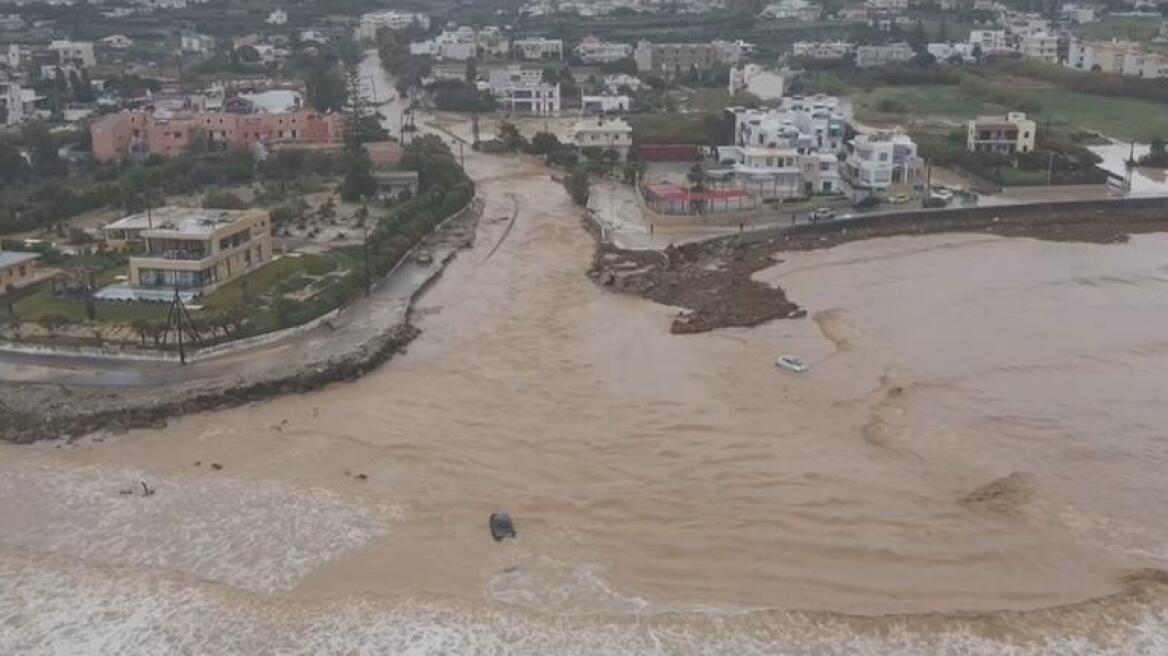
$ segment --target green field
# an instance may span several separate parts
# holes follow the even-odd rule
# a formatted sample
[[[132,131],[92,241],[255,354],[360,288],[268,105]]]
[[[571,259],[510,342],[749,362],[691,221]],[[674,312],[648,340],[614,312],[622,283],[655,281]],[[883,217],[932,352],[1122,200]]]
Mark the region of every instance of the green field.
[[[1128,40],[1146,43],[1151,41],[1158,33],[1162,18],[1153,16],[1148,17],[1138,16],[1108,16],[1098,22],[1076,26],[1073,30],[1074,34],[1084,39],[1091,40],[1109,40],[1113,39]]]
[[[881,87],[857,97],[854,105],[856,116],[861,122],[877,124],[903,123],[908,119],[923,119],[929,117],[937,117],[955,120],[964,120],[983,114],[1002,111],[1002,107],[981,102],[954,85],[924,85],[917,86]],[[902,106],[903,110],[881,105],[888,102]]]
[[[1055,88],[1039,89],[1016,89],[1017,93],[1040,104],[1043,110],[1033,116],[1041,125],[1048,124],[1071,131],[1086,130],[1098,132],[1115,139],[1147,142],[1157,138],[1168,138],[1168,105],[1144,100],[1086,94]],[[956,86],[948,85],[930,86],[881,87],[857,97],[855,104],[856,117],[862,122],[879,125],[904,124],[907,119],[934,117],[957,121],[966,120],[980,114],[1004,112],[1004,107],[980,101]],[[880,101],[891,101],[903,107],[904,111],[880,111]]]
[[[1143,100],[1092,95],[1057,89],[1027,90],[1026,95],[1041,103],[1043,110],[1036,118],[1041,126],[1048,118],[1055,123],[1098,132],[1115,139],[1148,142],[1156,138],[1168,138],[1168,105]]]

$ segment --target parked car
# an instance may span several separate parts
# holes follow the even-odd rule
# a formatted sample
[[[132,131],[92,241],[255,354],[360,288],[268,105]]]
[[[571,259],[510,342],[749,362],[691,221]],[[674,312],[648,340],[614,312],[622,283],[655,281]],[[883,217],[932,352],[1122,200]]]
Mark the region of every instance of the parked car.
[[[825,207],[815,208],[811,214],[811,221],[816,222],[825,220],[829,220],[835,217],[835,211]]]
[[[433,262],[433,256],[428,250],[418,250],[414,257],[416,263],[420,265],[427,266]]]
[[[946,207],[949,201],[945,198],[934,193],[931,193],[922,199],[922,206],[928,208],[937,208]]]
[[[940,199],[947,203],[951,201],[954,196],[952,191],[945,187],[941,186],[934,186],[930,194]]]
[[[854,204],[856,208],[864,209],[877,207],[881,201],[879,197],[874,195],[869,195],[855,202]]]
[[[886,201],[893,204],[903,204],[909,202],[910,198],[909,194],[892,194],[886,197]]]

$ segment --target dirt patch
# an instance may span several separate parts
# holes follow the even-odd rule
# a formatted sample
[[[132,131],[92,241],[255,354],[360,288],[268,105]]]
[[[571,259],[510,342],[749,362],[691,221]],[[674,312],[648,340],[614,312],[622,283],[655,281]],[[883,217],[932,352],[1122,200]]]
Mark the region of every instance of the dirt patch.
[[[600,284],[627,293],[636,294],[662,304],[684,308],[670,326],[673,334],[698,333],[729,326],[750,326],[800,313],[798,306],[788,300],[783,290],[752,279],[753,273],[777,263],[766,250],[736,248],[726,243],[707,243],[665,248],[664,252],[627,251],[603,244],[597,249],[589,275]]]

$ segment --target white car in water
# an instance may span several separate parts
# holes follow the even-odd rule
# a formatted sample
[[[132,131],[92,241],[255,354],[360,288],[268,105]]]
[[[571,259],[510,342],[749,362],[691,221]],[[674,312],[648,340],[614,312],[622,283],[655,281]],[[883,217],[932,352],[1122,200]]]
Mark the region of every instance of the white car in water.
[[[793,355],[785,354],[780,356],[776,361],[776,366],[780,368],[785,369],[794,373],[802,373],[806,371],[807,367],[800,358]]]

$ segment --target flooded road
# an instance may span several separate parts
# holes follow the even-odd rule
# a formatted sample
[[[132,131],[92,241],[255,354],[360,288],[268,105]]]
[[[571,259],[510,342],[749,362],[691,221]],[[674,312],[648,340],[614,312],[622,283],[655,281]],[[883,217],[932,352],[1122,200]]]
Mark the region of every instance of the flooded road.
[[[423,333],[403,356],[359,381],[249,407],[176,419],[168,427],[64,445],[0,446],[0,654],[613,653],[921,653],[1164,653],[1164,584],[1131,571],[1165,566],[1167,535],[1163,393],[1168,376],[1166,236],[1140,236],[1119,247],[958,235],[883,239],[793,255],[759,276],[784,287],[812,318],[683,337],[669,335],[670,309],[598,289],[584,276],[593,247],[566,195],[539,164],[473,154],[466,161],[487,203],[475,249],[459,255],[414,313]],[[516,519],[519,541],[494,544],[485,521],[497,509]],[[776,370],[771,361],[783,352],[800,354],[812,368],[801,377]],[[140,480],[156,491],[149,497],[133,491]]]

